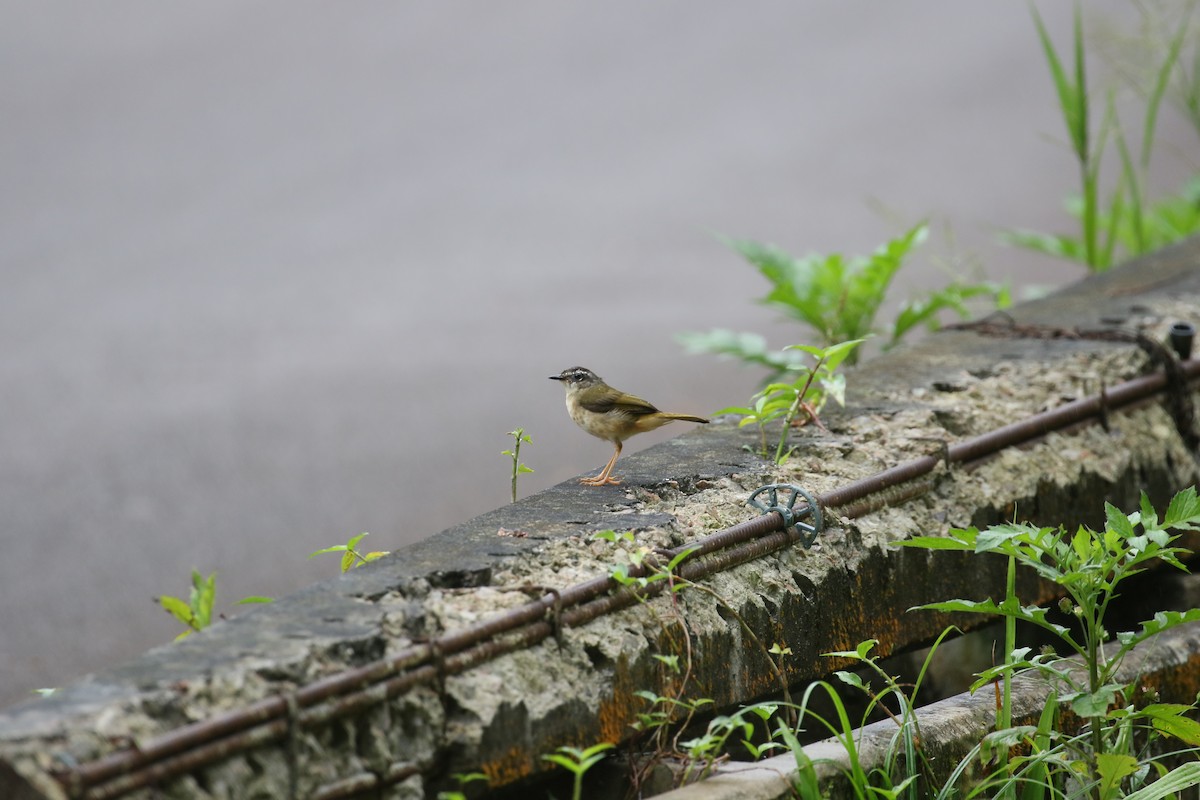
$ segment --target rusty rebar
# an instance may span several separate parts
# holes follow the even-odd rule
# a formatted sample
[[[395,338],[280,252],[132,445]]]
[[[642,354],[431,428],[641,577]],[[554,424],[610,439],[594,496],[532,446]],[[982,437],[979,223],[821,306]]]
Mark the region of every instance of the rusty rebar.
[[[285,695],[266,698],[240,709],[174,730],[141,744],[137,749],[119,751],[57,775],[71,796],[107,800],[194,770],[237,753],[286,738],[291,726],[305,727],[322,724],[389,699],[414,686],[463,671],[482,662],[553,637],[556,626],[545,619],[552,610],[560,624],[575,627],[663,591],[666,581],[652,582],[643,587],[619,586],[611,576],[603,576],[554,592],[485,621],[450,632],[429,643],[414,644],[394,656],[321,679]],[[1168,376],[1158,371],[949,446],[941,457],[922,456],[843,486],[815,498],[821,506],[842,507],[925,475],[944,462],[969,462],[1073,425],[1094,420],[1113,410],[1144,400],[1168,387]],[[693,581],[791,546],[798,538],[782,530],[783,516],[774,511],[664,552],[669,559],[688,552],[677,573]],[[364,773],[317,791],[320,797],[341,797],[398,781],[414,773],[411,765],[398,765],[385,776]],[[1188,380],[1200,376],[1200,361],[1186,361],[1181,367]],[[644,578],[650,567],[631,568],[630,575]],[[299,709],[289,721],[289,709]]]

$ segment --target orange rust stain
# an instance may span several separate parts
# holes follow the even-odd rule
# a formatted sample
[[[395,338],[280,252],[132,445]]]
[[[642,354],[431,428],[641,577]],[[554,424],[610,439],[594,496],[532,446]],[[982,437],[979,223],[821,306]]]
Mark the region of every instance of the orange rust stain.
[[[641,687],[637,686],[630,672],[627,658],[622,654],[617,661],[614,669],[612,697],[601,700],[598,710],[598,717],[601,739],[608,742],[620,742],[628,734],[630,723],[634,721],[638,712],[646,710],[646,701],[634,694]]]
[[[515,745],[494,758],[479,764],[480,771],[488,777],[489,786],[503,786],[527,776],[533,772],[529,759],[529,752]]]
[[[1159,670],[1152,676],[1143,677],[1137,681],[1140,693],[1150,697],[1158,696],[1162,702],[1190,703],[1200,692],[1200,654],[1190,653],[1186,663]]]
[[[879,641],[874,652],[880,656],[896,651],[898,644],[907,644],[911,640],[914,627],[923,624],[906,613],[907,607],[894,597],[893,586],[879,584],[880,576],[870,570],[851,571],[847,601],[840,606],[829,622],[830,650],[852,650],[862,641],[872,638]],[[872,598],[870,602],[856,602],[855,598]]]

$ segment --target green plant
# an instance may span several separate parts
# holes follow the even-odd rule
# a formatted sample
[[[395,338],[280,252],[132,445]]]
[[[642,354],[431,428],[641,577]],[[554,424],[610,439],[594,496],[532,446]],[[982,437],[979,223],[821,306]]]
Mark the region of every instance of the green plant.
[[[341,572],[345,573],[351,569],[365,564],[389,554],[389,551],[375,551],[364,553],[360,552],[357,548],[358,543],[369,534],[365,532],[350,538],[346,544],[327,547],[314,552],[309,555],[310,559],[318,555],[330,553],[342,553]]]
[[[624,531],[619,533],[611,529],[595,532],[593,535],[594,538],[614,544],[620,542],[633,543],[636,537],[633,531]]]
[[[1113,73],[1138,94],[1151,102],[1157,94],[1174,106],[1200,135],[1200,35],[1193,14],[1197,0],[1139,0],[1134,6],[1140,15],[1136,32],[1128,33],[1122,28],[1102,29],[1096,40],[1101,55]],[[1168,77],[1161,68],[1161,59],[1173,49],[1179,49],[1174,68]]]
[[[1010,560],[1010,580],[1002,602],[955,600],[924,605],[925,609],[999,615],[1009,622],[1023,622],[1051,634],[1070,660],[1051,652],[1032,653],[1028,648],[1011,648],[1002,664],[981,673],[973,689],[1029,669],[1048,679],[1054,690],[1047,711],[1053,719],[1059,709],[1069,709],[1088,724],[1081,734],[1069,736],[1051,726],[1049,717],[1040,725],[1009,727],[1011,719],[998,719],[998,728],[972,755],[979,758],[1024,742],[1031,755],[1009,759],[1003,777],[972,790],[973,794],[992,794],[999,788],[1011,795],[1018,787],[1051,786],[1059,793],[1074,785],[1090,797],[1111,797],[1126,789],[1135,789],[1167,771],[1144,749],[1145,739],[1175,738],[1189,747],[1200,746],[1200,725],[1184,715],[1194,707],[1153,702],[1140,707],[1135,701],[1135,685],[1117,680],[1117,671],[1132,648],[1166,630],[1200,618],[1200,610],[1159,612],[1137,630],[1111,633],[1105,617],[1123,582],[1159,561],[1183,571],[1179,558],[1188,552],[1172,544],[1177,537],[1170,530],[1200,530],[1200,501],[1193,487],[1176,494],[1161,519],[1144,494],[1138,511],[1126,515],[1107,502],[1105,530],[1049,528],[1022,524],[951,530],[947,537],[917,537],[903,544],[928,549],[1000,554]],[[1020,605],[1011,577],[1013,565],[1031,569],[1039,576],[1058,585],[1065,594],[1060,608],[1074,618],[1076,630],[1053,621],[1045,608]],[[960,796],[955,784],[959,771],[943,789],[940,797]]]
[[[560,746],[555,753],[540,756],[544,760],[549,761],[570,771],[574,777],[572,800],[581,800],[583,780],[585,774],[605,757],[605,751],[612,749],[615,745],[611,743],[604,742],[582,749],[569,746]]]
[[[846,766],[838,764],[855,798],[910,798],[914,800],[926,796],[927,787],[920,784],[921,775],[928,772],[928,762],[921,749],[920,729],[913,703],[936,652],[943,640],[957,629],[947,628],[930,648],[914,685],[908,687],[886,671],[872,652],[878,641],[872,639],[862,642],[853,650],[825,653],[826,657],[848,660],[879,679],[882,687],[878,689],[856,672],[838,670],[833,673],[839,683],[865,695],[867,700],[860,717],[853,719],[838,687],[828,681],[815,681],[807,687],[799,704],[763,704],[743,710],[756,711],[765,723],[780,708],[794,708],[797,722],[789,726],[779,719],[769,742],[761,747],[746,746],[756,757],[765,750],[783,747],[792,752],[797,764],[796,791],[803,797],[821,797],[813,761],[805,754],[796,734],[800,726],[816,724],[841,744],[847,758]],[[868,770],[863,764],[860,751],[862,731],[872,715],[881,712],[895,723],[896,730],[884,755],[882,766]],[[812,705],[820,692],[833,709],[833,717],[827,717],[813,710]]]
[[[478,772],[470,773],[456,773],[451,776],[457,781],[459,788],[453,791],[442,791],[438,793],[437,800],[467,800],[467,794],[464,790],[471,783],[481,781],[485,783],[489,782],[489,778],[486,774]]]
[[[710,720],[703,734],[679,743],[688,760],[681,783],[685,784],[694,778],[702,779],[725,757],[729,747],[729,740],[736,735],[750,754],[757,760],[771,747],[770,742],[761,747],[754,742],[755,725],[749,717],[753,715],[765,722],[770,719],[779,706],[775,704],[758,704],[745,707],[730,715],[719,715]]]
[[[685,549],[664,563],[658,560],[658,553],[647,547],[637,546],[632,532],[617,533],[611,530],[596,533],[593,537],[617,545],[620,559],[610,567],[610,578],[644,604],[653,590],[664,589],[670,598],[670,617],[683,635],[676,637],[671,634],[675,627],[662,620],[664,634],[671,652],[651,655],[662,665],[664,694],[643,689],[634,693],[650,705],[646,710],[638,713],[632,727],[645,735],[644,750],[649,754],[642,768],[633,773],[633,783],[636,788],[655,763],[667,758],[680,758],[685,762],[684,781],[691,779],[698,767],[702,777],[714,765],[719,754],[715,735],[708,734],[686,742],[679,741],[681,734],[714,703],[708,698],[688,699],[685,695],[692,668],[691,634],[685,617],[678,607],[677,597],[685,588],[707,593],[725,606],[727,612],[741,624],[753,645],[762,646],[739,614],[710,589],[686,580],[676,573],[678,566],[694,554],[694,549]],[[781,685],[786,693],[786,684],[780,671]]]
[[[187,602],[177,597],[164,595],[158,598],[160,605],[186,627],[175,639],[179,640],[193,632],[202,630],[210,625],[212,620],[212,611],[215,600],[216,586],[216,572],[204,578],[198,570],[192,570],[192,585]]]
[[[814,798],[823,796],[816,776],[815,763],[806,753],[796,734],[802,727],[812,734],[814,728],[826,731],[841,744],[847,758],[847,765],[834,763],[847,779],[848,787],[855,798],[921,798],[926,790],[918,781],[929,765],[920,747],[920,733],[912,700],[918,692],[934,653],[952,628],[942,633],[931,649],[913,687],[903,685],[883,668],[872,653],[876,640],[863,641],[855,650],[826,653],[826,657],[847,659],[882,679],[882,688],[878,690],[856,673],[840,670],[833,673],[840,684],[866,695],[867,701],[860,717],[852,718],[840,689],[829,681],[816,681],[808,685],[799,703],[758,703],[742,708],[731,714],[713,717],[702,734],[679,744],[690,760],[687,776],[695,764],[701,767],[698,777],[703,777],[728,751],[734,739],[756,760],[772,750],[785,749],[792,753],[797,765],[795,789],[799,797]],[[896,731],[885,754],[883,766],[867,770],[860,753],[862,729],[876,712],[882,712],[896,723]],[[773,719],[776,725],[765,742],[756,742],[755,732],[758,725],[768,725]],[[816,700],[823,695],[834,712],[830,718],[813,709]],[[788,722],[779,717],[779,711],[788,711],[792,718]]]
[[[198,570],[192,570],[192,585],[187,602],[175,596],[161,596],[157,599],[161,607],[185,626],[185,630],[177,636],[176,640],[182,639],[193,632],[202,630],[211,624],[216,594],[216,572],[204,578]],[[261,596],[249,596],[237,601],[236,605],[269,603],[273,602],[272,598]]]
[[[652,654],[662,667],[664,694],[642,690],[635,693],[650,705],[646,711],[638,713],[632,728],[646,735],[646,749],[650,754],[641,770],[635,770],[632,777],[635,788],[658,760],[678,751],[678,734],[672,735],[673,728],[679,730],[688,725],[697,713],[713,701],[706,699],[685,699],[685,690],[691,675],[692,662],[691,640],[686,620],[672,601],[672,619],[683,635],[673,636],[674,627],[660,619],[669,652]],[[606,530],[593,534],[594,538],[614,544],[619,560],[609,567],[610,578],[624,590],[632,592],[641,604],[650,596],[647,590],[653,585],[662,584],[673,590],[676,577],[673,570],[694,552],[687,550],[676,555],[666,564],[657,563],[655,552],[647,547],[637,545],[634,533]]]
[[[825,348],[842,341],[862,339],[877,333],[876,317],[890,284],[912,250],[927,238],[928,226],[921,222],[867,256],[847,258],[840,254],[813,254],[797,259],[774,247],[748,241],[731,240],[727,242],[767,279],[772,288],[761,302],[814,329]],[[770,350],[761,335],[718,329],[705,333],[684,333],[677,337],[688,351],[734,357],[747,364],[768,368],[768,382],[803,365],[803,358],[791,352]],[[889,348],[918,325],[936,327],[938,312],[951,308],[966,317],[966,300],[985,295],[1007,305],[1007,291],[992,284],[967,284],[956,282],[906,304],[887,332]]]
[[[1113,89],[1108,91],[1099,129],[1093,133],[1081,9],[1075,4],[1071,69],[1066,68],[1034,6],[1030,9],[1053,81],[1070,146],[1080,170],[1080,194],[1068,201],[1068,211],[1080,221],[1080,235],[1047,234],[1028,230],[1009,231],[1002,236],[1007,242],[1049,255],[1079,261],[1095,271],[1107,270],[1117,259],[1118,244],[1128,257],[1141,254],[1200,231],[1200,191],[1193,180],[1179,195],[1148,204],[1145,194],[1145,185],[1155,138],[1160,108],[1188,36],[1193,3],[1189,3],[1170,40],[1160,43],[1161,61],[1157,62],[1146,98],[1141,127],[1141,148],[1136,161],[1120,122]],[[1110,137],[1115,145],[1122,170],[1105,206],[1100,197],[1100,169]],[[1185,97],[1196,97],[1194,77],[1200,76],[1200,52],[1190,68],[1180,70]],[[1194,120],[1200,132],[1200,118]]]
[[[521,443],[532,443],[531,438],[526,435],[523,428],[519,427],[507,434],[515,439],[514,449],[501,451],[501,455],[510,456],[512,462],[511,485],[511,502],[517,502],[517,483],[519,474],[533,473],[535,471],[519,461]]]
[[[808,421],[819,424],[818,414],[828,399],[832,398],[840,405],[844,404],[845,376],[837,369],[850,358],[863,339],[857,339],[822,348],[803,345],[792,345],[784,350],[798,351],[816,360],[814,366],[796,365],[790,368],[797,375],[791,382],[772,382],[753,396],[749,407],[728,407],[715,413],[741,415],[739,427],[755,423],[759,428],[761,456],[768,457],[766,424],[782,417],[783,426],[772,460],[781,465],[793,451],[786,448],[789,431],[803,412]]]
[[[814,728],[825,730],[843,746],[849,764],[837,766],[844,774],[855,798],[921,798],[927,790],[918,781],[929,765],[920,747],[920,732],[912,700],[916,696],[938,646],[954,628],[949,628],[935,641],[914,685],[906,686],[885,671],[872,653],[876,640],[863,641],[855,650],[826,653],[827,657],[851,660],[882,679],[883,688],[877,690],[855,672],[840,670],[834,673],[838,683],[867,695],[867,702],[860,717],[852,718],[839,689],[829,681],[816,681],[807,687],[800,702],[765,702],[748,705],[730,714],[714,716],[699,735],[677,743],[677,751],[686,760],[682,782],[704,778],[737,742],[755,761],[774,750],[784,749],[792,753],[798,766],[795,789],[801,798],[822,797],[813,762],[807,755],[796,733],[803,727],[812,733]],[[651,710],[639,716],[638,728],[664,730],[669,726],[691,721],[697,709],[711,704],[710,699],[693,702],[640,691],[638,695],[652,703]],[[867,770],[860,754],[862,730],[871,716],[880,711],[896,723],[896,731],[884,756],[884,766]],[[819,694],[824,695],[834,712],[830,718],[812,708]],[[773,720],[776,725],[764,742],[755,735],[760,726],[768,726]],[[785,654],[788,648],[775,645],[770,652]],[[786,710],[792,718],[786,721],[778,714]]]
[[[639,602],[645,602],[653,591],[663,588],[671,599],[672,618],[684,634],[670,644],[680,652],[653,655],[663,666],[666,694],[641,689],[634,694],[650,704],[646,710],[638,713],[632,728],[647,735],[645,750],[651,754],[642,773],[635,772],[633,784],[638,786],[642,774],[656,762],[665,758],[678,758],[685,764],[681,782],[702,778],[721,760],[728,739],[737,731],[744,731],[743,743],[756,759],[762,752],[750,739],[751,726],[745,715],[756,714],[763,718],[764,704],[749,707],[730,716],[720,716],[709,722],[706,733],[681,742],[680,735],[714,704],[710,698],[685,698],[692,667],[691,635],[686,618],[679,608],[677,599],[685,590],[707,595],[723,607],[723,612],[738,623],[750,644],[766,656],[774,669],[784,698],[789,699],[787,679],[778,659],[792,654],[790,648],[777,644],[767,649],[737,610],[711,588],[688,580],[677,573],[678,566],[695,553],[694,549],[685,549],[675,554],[665,563],[658,559],[658,553],[647,547],[637,547],[632,532],[600,531],[594,537],[617,545],[622,559],[610,566],[610,576],[616,584],[635,594]],[[663,629],[669,638],[671,627],[664,622]],[[771,714],[780,706],[771,704]],[[781,706],[791,711],[792,707],[786,703]]]
[[[643,690],[634,693],[648,703],[648,709],[639,713],[632,727],[647,734],[651,760],[674,756],[683,762],[682,782],[704,778],[737,742],[756,760],[772,750],[787,748],[794,754],[799,771],[796,788],[805,797],[819,796],[813,762],[804,753],[796,734],[802,725],[816,723],[841,740],[851,760],[847,775],[859,798],[919,797],[916,779],[925,762],[919,746],[920,736],[911,698],[915,696],[939,644],[954,628],[947,629],[932,647],[914,686],[906,688],[884,670],[872,652],[875,640],[864,642],[855,650],[830,653],[826,656],[852,661],[883,679],[884,689],[877,691],[853,672],[836,671],[836,680],[867,695],[868,702],[861,719],[853,722],[834,685],[821,681],[808,687],[800,704],[792,703],[781,659],[792,655],[791,647],[776,641],[767,649],[736,610],[713,589],[678,575],[678,567],[695,552],[689,549],[676,554],[667,562],[658,561],[656,551],[637,546],[632,532],[618,533],[610,530],[596,533],[593,537],[616,545],[622,558],[609,569],[614,582],[645,600],[649,590],[665,588],[675,610],[677,597],[686,591],[707,594],[723,607],[723,613],[738,622],[750,644],[769,659],[780,682],[783,702],[758,703],[711,718],[702,733],[681,741],[679,736],[714,705],[710,698],[687,699],[685,692],[691,668],[691,639],[684,616],[676,610],[677,620],[684,633],[679,644],[680,652],[653,656],[663,665],[670,690],[666,693]],[[868,772],[858,757],[859,728],[879,709],[898,723],[885,768]],[[815,692],[826,691],[835,709],[835,718],[828,719],[809,708]],[[770,733],[765,742],[754,735],[759,728]],[[787,712],[788,719],[777,718],[779,711]],[[772,720],[777,721],[774,731],[768,729]]]
[[[610,567],[609,574],[619,585],[644,589],[652,583],[660,581],[670,581],[675,579],[674,570],[679,564],[693,553],[693,549],[684,550],[677,554],[665,565],[656,564],[643,575],[634,574],[635,568],[639,570],[647,561],[655,556],[655,552],[647,547],[639,547],[634,549],[621,551],[627,560],[616,563]],[[608,539],[610,541],[624,541],[632,543],[634,541],[632,532],[627,532],[616,539]],[[595,534],[596,538],[607,539],[603,534],[611,532],[602,532]]]

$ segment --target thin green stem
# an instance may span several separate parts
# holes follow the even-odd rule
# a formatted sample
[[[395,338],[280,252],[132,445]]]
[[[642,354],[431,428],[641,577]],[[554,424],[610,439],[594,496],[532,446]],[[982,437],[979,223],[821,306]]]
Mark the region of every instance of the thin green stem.
[[[784,449],[792,423],[797,415],[813,381],[826,359],[823,355],[816,363],[809,372],[803,388],[797,393],[784,418],[783,427],[775,455],[775,464],[781,463]]]
[[[1012,691],[1012,669],[1004,671],[1002,685],[1003,693],[999,729],[1006,730],[1011,727]],[[1005,661],[1011,661],[1012,655],[1016,648],[1016,618],[1011,615],[1005,615]],[[1006,598],[1011,602],[1016,602],[1016,557],[1010,556],[1008,560],[1008,565],[1006,583]]]
[[[512,460],[511,491],[511,500],[514,504],[517,499],[517,485],[519,470],[519,457],[521,441],[521,429],[517,429],[515,439],[515,443]]]

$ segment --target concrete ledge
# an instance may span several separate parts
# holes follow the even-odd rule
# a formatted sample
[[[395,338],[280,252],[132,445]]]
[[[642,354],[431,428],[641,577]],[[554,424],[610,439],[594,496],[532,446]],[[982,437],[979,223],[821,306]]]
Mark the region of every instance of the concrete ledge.
[[[827,417],[828,433],[808,428],[796,433],[797,456],[780,468],[751,454],[756,435],[731,423],[711,425],[621,461],[624,486],[592,488],[569,482],[465,523],[337,580],[322,583],[114,669],[87,677],[48,699],[27,702],[0,713],[0,796],[59,798],[70,794],[63,782],[107,755],[155,746],[193,724],[249,707],[265,709],[256,748],[225,752],[178,775],[161,772],[157,787],[171,797],[351,797],[359,789],[394,797],[433,796],[456,772],[484,771],[495,788],[518,783],[549,769],[539,757],[560,745],[629,740],[645,703],[635,692],[679,689],[727,707],[757,699],[779,685],[773,667],[742,626],[762,643],[784,642],[794,652],[784,666],[789,682],[810,679],[832,668],[819,654],[877,637],[884,655],[928,642],[947,621],[933,614],[902,614],[907,607],[948,597],[981,597],[1001,586],[1002,566],[987,559],[944,558],[889,546],[907,536],[1017,516],[1045,523],[1098,522],[1103,500],[1129,507],[1144,487],[1157,502],[1200,477],[1196,462],[1160,403],[1111,414],[1108,430],[1095,425],[998,454],[985,462],[938,472],[904,493],[884,494],[876,511],[851,520],[835,510],[817,548],[791,548],[717,574],[704,582],[711,594],[692,590],[649,600],[457,674],[427,660],[354,685],[365,694],[351,707],[338,700],[301,708],[295,698],[313,683],[377,664],[437,637],[529,602],[530,596],[604,577],[612,564],[635,557],[637,547],[672,548],[750,518],[744,497],[763,482],[792,482],[821,493],[914,457],[1136,376],[1149,368],[1145,353],[1127,344],[1063,338],[999,338],[970,331],[949,331],[876,359],[850,375],[850,408]],[[1015,323],[1066,328],[1139,327],[1160,340],[1176,319],[1200,323],[1200,241],[1191,241],[1011,311]],[[691,671],[684,687],[656,656],[681,654],[690,651]],[[614,545],[591,536],[603,529],[635,532],[636,544]],[[120,775],[110,783],[75,789],[79,796],[119,796]],[[393,692],[398,676],[419,670],[427,679]],[[1048,587],[1028,585],[1025,598],[1048,598]]]

